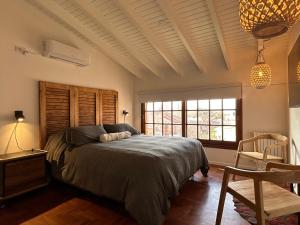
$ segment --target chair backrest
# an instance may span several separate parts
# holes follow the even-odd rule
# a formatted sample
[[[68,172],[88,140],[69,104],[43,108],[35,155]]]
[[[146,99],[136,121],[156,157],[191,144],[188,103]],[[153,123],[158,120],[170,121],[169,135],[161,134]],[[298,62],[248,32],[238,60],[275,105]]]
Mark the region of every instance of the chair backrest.
[[[296,165],[281,163],[268,162],[266,166],[266,171],[271,171],[273,169],[280,169],[286,171],[286,170],[293,171],[300,171],[300,165]]]
[[[275,176],[273,181],[270,181],[276,183],[281,183],[281,181],[287,179],[292,179],[286,183],[290,184],[295,183],[299,184],[297,185],[299,188],[300,180],[300,166],[298,165],[293,165],[289,164],[281,163],[268,162],[266,166],[266,171],[272,171],[274,168],[276,172],[281,171],[285,172],[290,171],[290,174],[284,174],[286,175],[281,177],[281,176],[279,173],[278,176]],[[271,175],[270,175],[271,177],[273,176]],[[290,177],[287,177],[288,176]]]
[[[287,160],[286,150],[288,143],[288,139],[286,136],[279,134],[275,133],[259,132],[255,131],[254,133],[253,131],[253,136],[255,137],[259,136],[260,138],[255,141],[254,144],[254,151],[259,152],[263,152],[266,147],[271,145],[281,143],[285,145],[272,148],[269,154],[276,156],[278,156],[286,159]]]

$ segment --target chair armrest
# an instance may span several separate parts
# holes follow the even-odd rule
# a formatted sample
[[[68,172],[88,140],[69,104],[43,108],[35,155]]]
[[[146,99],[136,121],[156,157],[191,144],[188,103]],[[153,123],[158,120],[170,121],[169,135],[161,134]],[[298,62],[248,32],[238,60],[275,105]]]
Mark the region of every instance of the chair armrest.
[[[243,144],[253,142],[258,139],[260,139],[258,137],[260,136],[256,136],[254,137],[253,137],[239,141],[241,142],[238,143]]]
[[[253,142],[259,138],[256,137],[250,137],[252,138],[245,139],[240,141],[238,146],[237,153],[244,151],[243,150],[243,144],[249,143]]]
[[[276,168],[274,169],[287,170],[293,171],[296,170],[300,170],[300,166],[296,165],[286,164],[282,163],[268,162],[266,166],[266,171],[271,171],[271,169]]]

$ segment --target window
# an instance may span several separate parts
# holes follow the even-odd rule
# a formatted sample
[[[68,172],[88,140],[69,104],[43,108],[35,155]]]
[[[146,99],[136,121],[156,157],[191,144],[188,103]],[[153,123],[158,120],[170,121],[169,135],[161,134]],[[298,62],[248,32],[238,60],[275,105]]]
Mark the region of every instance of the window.
[[[204,144],[208,146],[215,147],[230,147],[235,148],[239,140],[240,136],[239,134],[240,130],[239,118],[237,114],[240,110],[238,110],[238,103],[237,99],[232,98],[230,99],[222,99],[190,100],[186,102],[186,136],[199,139]]]
[[[145,105],[145,126],[144,133],[148,135],[163,136],[182,136],[182,101],[168,101],[166,102],[147,102]]]
[[[146,135],[180,136],[199,139],[204,146],[223,148],[235,149],[242,135],[242,124],[241,115],[242,117],[241,103],[240,99],[231,98],[229,99],[212,99],[179,101],[157,102],[148,102],[142,105],[142,130]]]

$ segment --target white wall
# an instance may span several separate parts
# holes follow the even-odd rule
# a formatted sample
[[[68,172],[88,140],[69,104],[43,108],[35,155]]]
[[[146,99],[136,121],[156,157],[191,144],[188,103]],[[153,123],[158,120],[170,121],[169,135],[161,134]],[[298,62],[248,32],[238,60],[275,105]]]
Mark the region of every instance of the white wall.
[[[290,146],[290,155],[291,163],[293,164],[300,165],[300,108],[291,108],[289,109],[290,123],[290,135],[291,139]]]
[[[287,90],[287,86],[284,84],[280,84],[278,85],[273,85],[266,89],[262,90],[257,90],[252,88],[248,86],[243,88],[243,137],[247,138],[251,136],[251,132],[255,131],[272,132],[281,133],[287,136],[288,132],[288,115]],[[210,161],[215,164],[226,165],[232,165],[235,159],[235,151],[215,149],[207,149],[207,154]],[[249,161],[242,159],[241,162],[242,166],[247,167],[251,166]]]
[[[300,165],[300,107],[296,108],[290,108],[289,111],[289,126],[290,146],[290,155],[291,163],[294,164]],[[291,37],[289,43],[289,52],[291,51],[297,39],[300,34],[300,23],[298,23],[293,29],[291,33]],[[300,98],[300,96],[297,97]]]
[[[41,80],[85,86],[117,90],[119,93],[119,113],[120,121],[122,121],[121,110],[126,109],[130,112],[127,122],[131,122],[134,82],[133,76],[121,67],[116,64],[106,56],[95,50],[71,33],[67,31],[24,1],[14,0],[10,0],[1,2],[0,25],[1,28],[0,33],[1,40],[0,45],[0,62],[1,60],[0,72],[0,153],[17,151],[14,140],[12,140],[11,144],[7,150],[7,144],[14,125],[14,117],[13,112],[17,109],[23,110],[27,121],[19,126],[18,130],[19,143],[25,148],[39,147],[39,120],[38,81]],[[44,39],[54,39],[69,44],[75,45],[92,54],[92,63],[90,66],[81,68],[76,66],[45,58],[38,55],[22,55],[14,51],[14,45],[25,47],[37,53],[41,53],[42,43]]]
[[[140,128],[140,105],[138,99],[139,93],[143,92],[152,93],[158,93],[163,90],[165,92],[169,90],[184,88],[184,90],[201,88],[203,86],[224,86],[239,83],[243,85],[243,134],[244,138],[250,137],[250,132],[257,131],[279,132],[287,136],[288,132],[288,107],[287,84],[287,48],[284,44],[280,46],[276,44],[278,40],[275,40],[268,43],[268,47],[265,52],[265,58],[272,68],[272,85],[266,89],[258,90],[250,87],[248,76],[251,68],[255,62],[256,56],[254,45],[254,51],[246,52],[242,55],[239,55],[240,61],[236,61],[233,68],[229,71],[219,67],[209,68],[206,74],[192,74],[183,78],[173,75],[173,77],[169,76],[167,80],[160,80],[156,78],[145,80],[136,80],[135,85],[136,91],[135,98],[135,113],[134,124]],[[208,158],[211,163],[223,165],[232,165],[235,159],[235,151],[222,149],[206,148]],[[245,167],[253,166],[248,161],[244,160],[240,163]]]

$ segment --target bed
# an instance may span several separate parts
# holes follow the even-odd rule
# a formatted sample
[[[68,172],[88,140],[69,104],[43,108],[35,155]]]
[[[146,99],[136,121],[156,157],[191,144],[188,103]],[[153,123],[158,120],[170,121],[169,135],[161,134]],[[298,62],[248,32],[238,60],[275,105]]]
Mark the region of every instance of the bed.
[[[206,177],[208,170],[208,164],[204,149],[198,140],[179,137],[157,137],[135,134],[129,138],[105,143],[101,143],[95,139],[102,132],[93,134],[95,129],[103,130],[102,126],[98,124],[79,124],[75,121],[79,127],[75,128],[60,121],[55,123],[53,121],[62,118],[51,117],[50,124],[47,116],[52,115],[49,111],[53,102],[53,94],[58,93],[62,96],[61,92],[52,90],[52,84],[44,83],[40,93],[42,103],[41,105],[46,115],[41,115],[42,121],[47,126],[40,126],[44,131],[42,139],[46,138],[43,143],[47,143],[45,148],[48,152],[48,160],[52,168],[52,173],[55,178],[99,196],[104,196],[123,203],[126,209],[140,225],[161,225],[170,207],[170,199],[174,198],[187,180],[199,169]],[[83,127],[93,127],[92,133],[77,135],[74,139],[77,144],[69,142],[70,130],[79,130]],[[92,137],[90,142],[79,140],[83,136]],[[92,116],[100,123],[108,119]],[[101,116],[105,115],[103,104],[100,108]],[[72,120],[74,113],[68,113],[68,119]],[[63,86],[68,94],[72,88]],[[56,104],[55,110],[57,115],[59,108]],[[104,96],[98,96],[93,99],[100,99]],[[105,104],[105,98],[99,101]],[[79,104],[74,99],[72,104]],[[82,116],[78,115],[73,118],[79,118]],[[69,104],[69,111],[73,108]],[[76,110],[79,114],[83,110]],[[117,123],[117,119],[114,119],[113,123]],[[114,107],[105,106],[109,109]],[[114,101],[109,100],[110,104]]]

